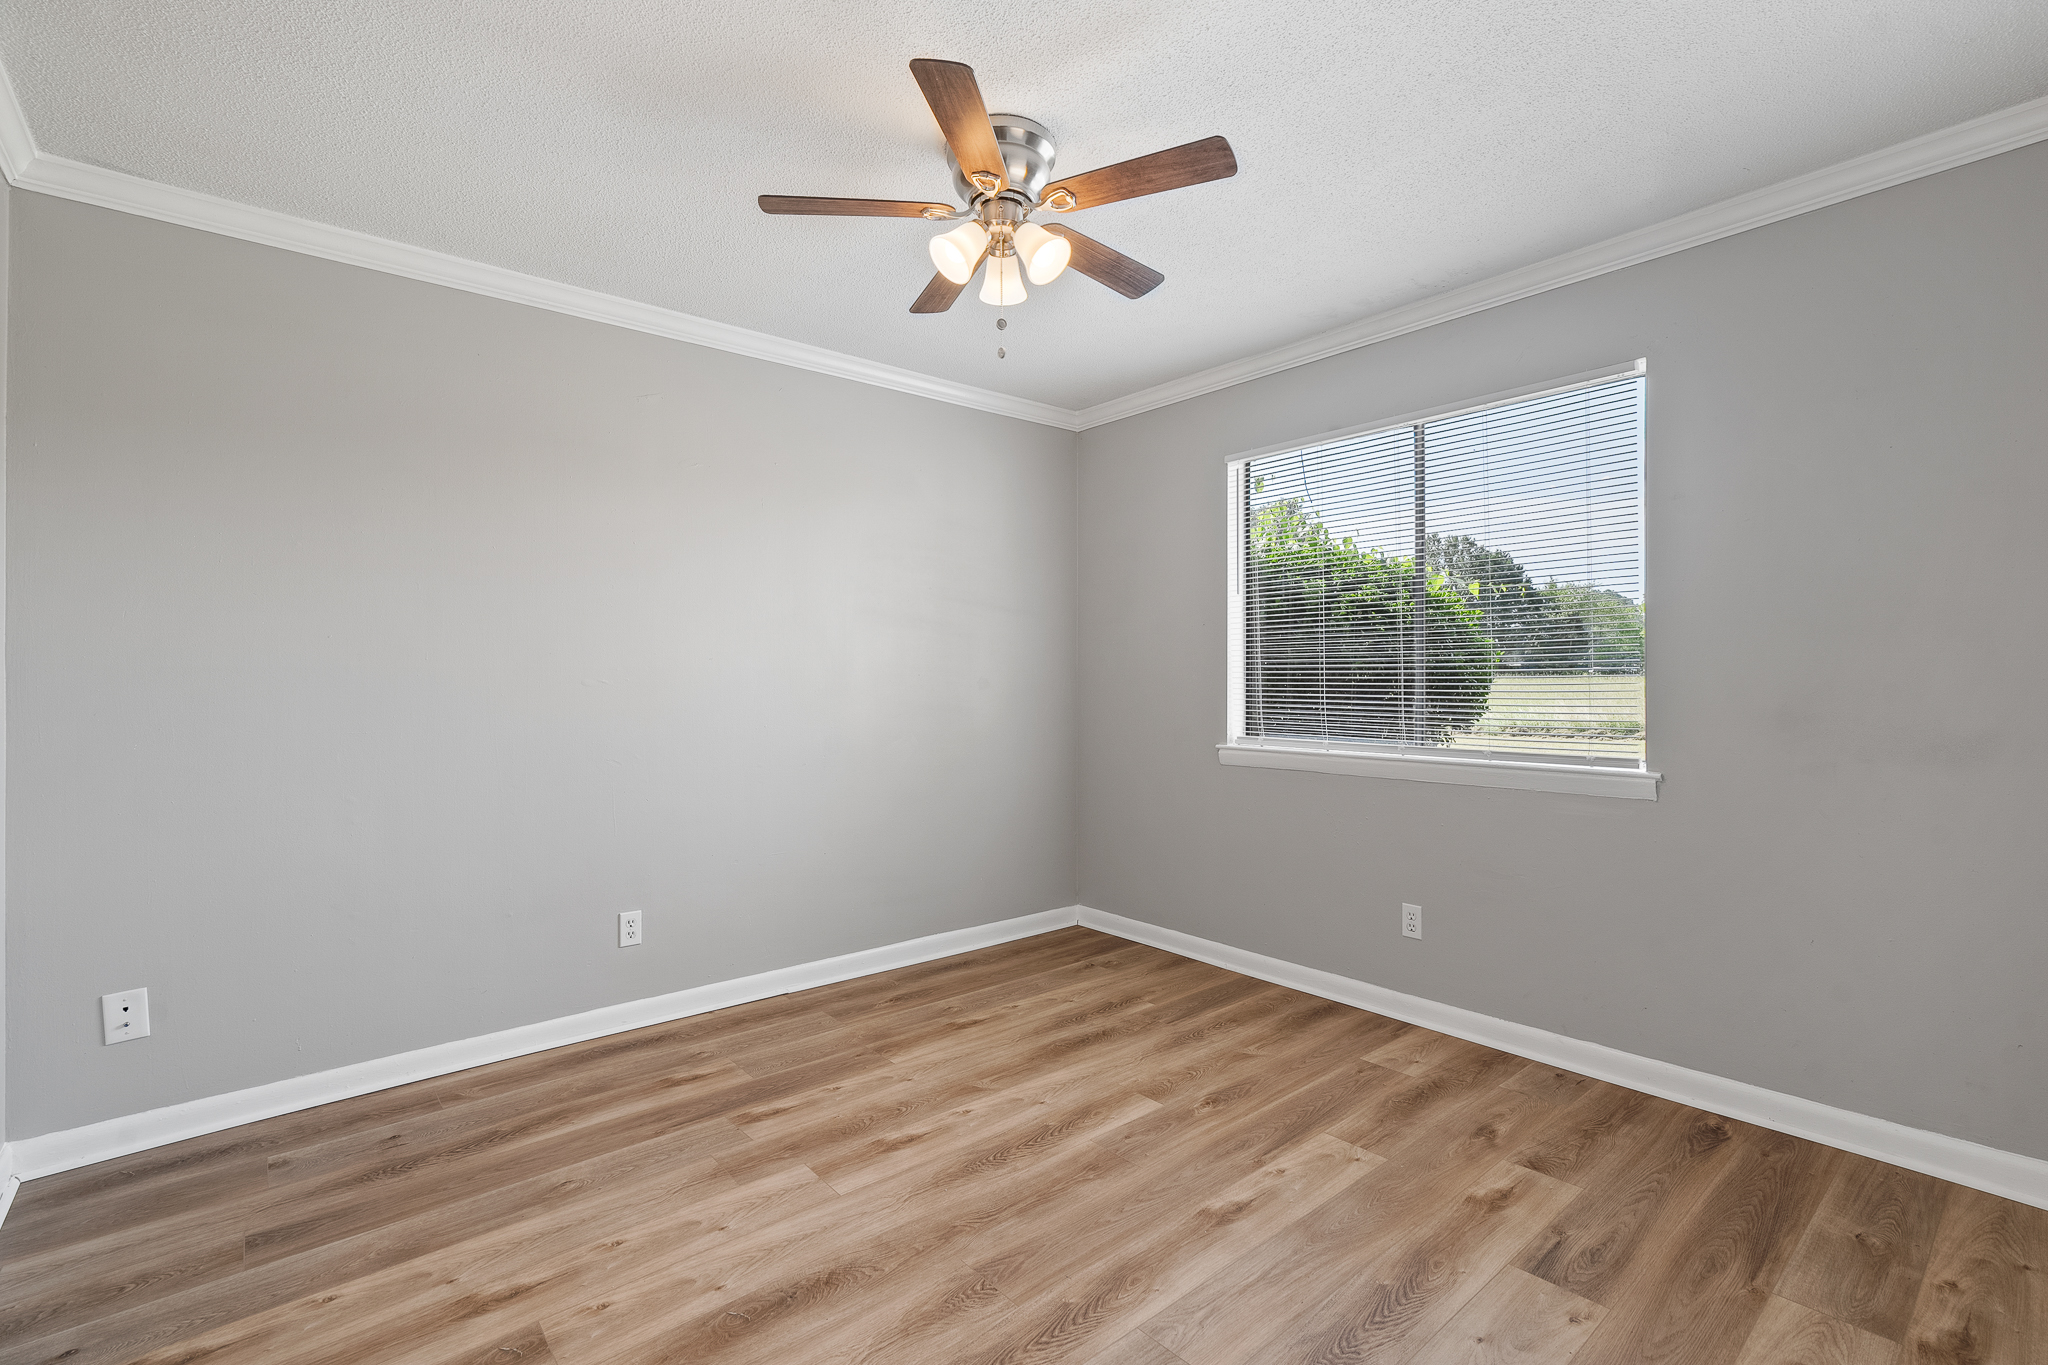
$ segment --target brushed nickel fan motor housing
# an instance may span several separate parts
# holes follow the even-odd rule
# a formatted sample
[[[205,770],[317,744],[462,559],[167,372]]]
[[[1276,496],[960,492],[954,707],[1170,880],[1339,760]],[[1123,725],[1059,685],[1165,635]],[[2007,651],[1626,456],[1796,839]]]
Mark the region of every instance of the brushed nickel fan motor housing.
[[[1035,120],[1011,114],[990,114],[990,120],[996,141],[1004,162],[1009,188],[1028,196],[1028,202],[1035,204],[1050,178],[1055,156],[1055,147],[1049,130]],[[962,201],[971,205],[980,193],[967,180],[949,149],[947,159],[957,193]]]

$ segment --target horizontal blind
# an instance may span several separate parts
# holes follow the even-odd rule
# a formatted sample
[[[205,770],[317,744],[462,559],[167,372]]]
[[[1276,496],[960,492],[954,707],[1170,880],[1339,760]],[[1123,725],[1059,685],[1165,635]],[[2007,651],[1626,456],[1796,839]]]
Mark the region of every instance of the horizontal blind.
[[[1472,755],[1641,767],[1644,755],[1644,603],[1640,520],[1644,379],[1631,376],[1247,461],[1242,486],[1243,730],[1246,737],[1437,750]]]

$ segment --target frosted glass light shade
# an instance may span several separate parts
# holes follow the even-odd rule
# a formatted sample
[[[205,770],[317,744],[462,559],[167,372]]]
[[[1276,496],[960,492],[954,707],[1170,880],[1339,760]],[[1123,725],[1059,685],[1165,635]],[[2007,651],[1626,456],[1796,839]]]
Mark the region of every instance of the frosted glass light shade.
[[[979,222],[971,220],[931,240],[929,247],[931,257],[940,274],[953,283],[963,285],[969,281],[988,241],[988,232]]]
[[[978,298],[985,303],[1000,306],[1020,304],[1027,298],[1017,255],[991,257],[983,274],[983,284]]]
[[[1069,240],[1034,223],[1026,223],[1017,228],[1014,238],[1018,252],[1023,259],[1027,276],[1032,284],[1041,285],[1048,284],[1067,268],[1073,248]]]

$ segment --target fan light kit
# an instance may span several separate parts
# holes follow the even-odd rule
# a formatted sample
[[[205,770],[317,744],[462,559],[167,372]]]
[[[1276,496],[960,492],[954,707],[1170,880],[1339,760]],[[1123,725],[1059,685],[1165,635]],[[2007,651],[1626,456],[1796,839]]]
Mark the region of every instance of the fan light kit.
[[[1031,286],[1049,285],[1070,266],[1131,299],[1142,297],[1163,282],[1162,274],[1061,224],[1048,226],[1029,221],[1034,211],[1064,213],[1233,176],[1238,166],[1225,138],[1214,137],[1052,182],[1055,147],[1048,128],[1026,117],[988,113],[970,67],[960,63],[920,58],[909,65],[946,139],[955,189],[965,208],[945,203],[762,195],[757,202],[768,214],[918,218],[935,222],[966,219],[930,241],[929,252],[937,273],[909,309],[914,313],[946,313],[979,269],[983,276],[979,299],[1000,309],[1023,303]]]

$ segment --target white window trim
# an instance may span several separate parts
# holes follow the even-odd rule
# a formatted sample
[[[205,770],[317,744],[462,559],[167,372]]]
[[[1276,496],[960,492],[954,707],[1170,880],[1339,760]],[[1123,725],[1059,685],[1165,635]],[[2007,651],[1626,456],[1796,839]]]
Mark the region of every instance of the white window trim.
[[[1220,761],[1227,766],[1254,767],[1636,799],[1656,800],[1661,774],[1641,769],[1456,757],[1422,752],[1307,747],[1241,738],[1235,742],[1217,745]]]
[[[1246,736],[1244,728],[1244,568],[1243,481],[1248,463],[1264,456],[1452,416],[1511,401],[1542,396],[1606,380],[1646,374],[1646,359],[1489,395],[1484,398],[1406,414],[1241,453],[1227,463],[1227,485],[1229,554],[1226,742],[1217,746],[1220,762],[1226,766],[1255,767],[1656,801],[1662,773],[1639,768],[1454,756],[1440,752],[1334,745]]]

